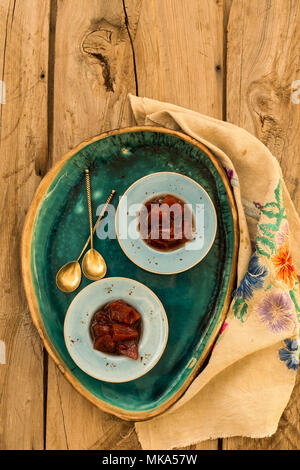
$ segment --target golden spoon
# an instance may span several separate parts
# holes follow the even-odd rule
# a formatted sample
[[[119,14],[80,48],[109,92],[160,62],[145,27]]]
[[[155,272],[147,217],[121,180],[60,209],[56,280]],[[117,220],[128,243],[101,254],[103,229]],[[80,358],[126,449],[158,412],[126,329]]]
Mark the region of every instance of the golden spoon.
[[[61,290],[65,292],[72,292],[77,289],[81,281],[81,269],[79,263],[79,261],[88,245],[91,238],[91,235],[90,235],[76,261],[72,261],[64,265],[58,272],[56,277],[56,281],[57,287]],[[113,189],[105,204],[97,220],[93,229],[93,235],[96,230],[98,225],[103,217],[104,214],[116,191]]]
[[[90,243],[91,247],[86,253],[83,259],[82,264],[82,270],[84,274],[88,279],[93,280],[99,280],[103,278],[106,274],[107,268],[105,261],[101,254],[93,248],[93,236],[92,213],[91,195],[90,184],[90,179],[89,170],[87,169],[85,170],[86,180],[86,186],[88,207],[90,228]]]

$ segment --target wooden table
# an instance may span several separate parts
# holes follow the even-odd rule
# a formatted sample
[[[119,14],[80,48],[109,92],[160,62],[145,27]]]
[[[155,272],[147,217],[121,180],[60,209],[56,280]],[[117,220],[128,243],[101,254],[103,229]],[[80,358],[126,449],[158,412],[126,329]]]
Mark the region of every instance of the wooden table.
[[[300,78],[300,0],[126,0],[126,12],[123,0],[0,0],[0,133],[1,199],[0,262],[1,284],[0,339],[6,346],[6,365],[0,365],[0,449],[140,449],[133,424],[103,413],[82,398],[66,381],[45,351],[31,320],[22,285],[19,250],[21,233],[25,215],[37,186],[50,167],[65,153],[84,139],[110,129],[134,124],[127,98],[129,92],[174,103],[236,124],[253,133],[268,146],[281,164],[286,183],[296,206],[300,209],[299,175],[300,153],[300,96],[297,92]],[[277,433],[266,439],[235,438],[204,442],[190,449],[295,449],[300,447],[299,395],[300,385],[298,381],[288,406],[283,415]]]

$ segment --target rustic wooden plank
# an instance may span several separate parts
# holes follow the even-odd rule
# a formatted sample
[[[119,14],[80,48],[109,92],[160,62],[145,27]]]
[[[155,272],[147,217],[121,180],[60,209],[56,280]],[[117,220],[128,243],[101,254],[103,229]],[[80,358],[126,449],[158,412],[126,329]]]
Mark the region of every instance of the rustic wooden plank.
[[[224,16],[225,31],[223,32],[227,34],[227,29],[229,17],[231,9],[232,4],[234,0],[223,0]]]
[[[103,131],[124,126],[124,122],[130,123],[129,106],[126,93],[135,91],[134,76],[132,62],[132,53],[127,31],[125,26],[122,2],[118,0],[88,0],[83,7],[82,0],[68,0],[57,4],[54,64],[55,75],[54,79],[53,142],[53,162],[57,161],[62,155],[86,138],[96,135]],[[130,11],[131,26],[134,35],[135,26],[139,15],[140,1],[135,0],[130,3]]]
[[[200,2],[196,0],[150,0],[143,3],[137,34],[134,45],[136,53],[138,82],[140,96],[146,96],[180,105],[218,118],[222,118],[223,94],[223,4],[219,1],[204,0]]]
[[[298,1],[290,0],[283,2],[279,0],[254,0],[250,2],[246,0],[233,0],[229,22],[227,68],[228,72],[227,101],[227,119],[253,133],[268,147],[280,162],[286,183],[296,207],[300,211],[299,176],[300,154],[299,156],[300,136],[298,131],[300,122],[300,105],[292,102],[292,85],[295,80],[300,79],[300,5]],[[299,377],[288,406],[283,415],[277,432],[271,438],[261,439],[234,438],[224,440],[224,449],[298,449],[300,444],[299,405],[300,382]]]
[[[0,318],[0,340],[6,343],[6,364],[0,365],[0,449],[42,449],[44,444],[43,399],[43,346],[31,321],[23,289],[19,260],[20,241],[24,217],[40,179],[40,173],[47,163],[48,154],[47,143],[47,89],[48,59],[49,1],[32,0],[28,2],[7,0],[0,0],[0,80],[6,84],[6,99],[1,98],[0,111],[0,169],[1,215],[0,239],[1,253],[0,274],[1,280],[0,301],[1,305]]]
[[[139,445],[134,429],[133,423],[124,421],[100,411],[92,405],[77,392],[72,387],[64,378],[51,359],[49,364],[48,389],[47,430],[47,449],[81,449],[94,450],[98,449],[109,450],[138,449]]]
[[[196,0],[149,0],[143,3],[134,45],[136,56],[139,95],[177,104],[214,117],[222,119],[223,112],[224,48],[223,36],[224,8],[223,2],[206,0],[200,2]],[[218,449],[218,440],[211,440],[186,448],[190,449]]]
[[[53,53],[54,65],[53,87],[53,124],[51,134],[51,154],[53,162],[57,161],[63,154],[83,140],[107,130],[133,124],[126,93],[135,91],[132,51],[125,23],[122,0],[89,0],[83,5],[82,0],[67,0],[57,3],[57,8],[52,12],[54,36],[52,41],[55,46]],[[51,359],[49,363],[48,380],[47,432],[46,449],[138,449],[139,445],[134,430],[134,424],[126,422],[102,412],[93,406],[74,390],[57,369]],[[135,0],[130,2],[128,12],[132,37],[134,38],[141,2]]]

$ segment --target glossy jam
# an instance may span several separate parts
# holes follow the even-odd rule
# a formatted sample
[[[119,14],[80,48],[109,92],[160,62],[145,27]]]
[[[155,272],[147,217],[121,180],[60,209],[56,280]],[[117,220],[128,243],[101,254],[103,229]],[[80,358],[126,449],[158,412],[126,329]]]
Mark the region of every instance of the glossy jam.
[[[178,249],[193,239],[193,232],[194,226],[193,215],[191,210],[184,201],[171,194],[165,194],[154,197],[145,203],[146,210],[140,211],[139,224],[139,229],[145,242],[153,248],[163,251],[170,251]]]
[[[124,355],[132,359],[137,360],[138,356],[138,345],[141,333],[141,316],[133,307],[120,299],[106,304],[98,311],[94,315],[91,321],[90,329],[91,335],[93,341],[94,349],[107,353],[112,354]]]

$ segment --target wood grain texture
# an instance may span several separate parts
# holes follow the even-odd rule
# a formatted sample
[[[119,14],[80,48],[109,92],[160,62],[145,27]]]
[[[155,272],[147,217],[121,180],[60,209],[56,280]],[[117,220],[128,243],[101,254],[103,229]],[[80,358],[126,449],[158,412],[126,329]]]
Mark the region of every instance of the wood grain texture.
[[[88,0],[83,8],[82,0],[68,0],[57,3],[54,20],[55,26],[53,61],[54,74],[53,87],[53,111],[52,158],[54,163],[65,153],[86,138],[99,134],[104,131],[121,127],[132,122],[127,97],[128,92],[134,92],[135,88],[131,48],[125,24],[122,4],[121,0]],[[139,17],[140,1],[136,0],[130,2],[130,14],[132,33],[134,37],[135,26]]]
[[[291,0],[284,1],[278,0],[233,0],[228,29],[227,86],[227,119],[253,133],[268,147],[280,162],[284,177],[296,208],[300,210],[299,176],[300,158],[299,152],[300,140],[299,128],[300,120],[300,106],[292,103],[292,85],[295,80],[300,79],[300,2]],[[282,416],[277,433],[267,439],[252,439],[242,438],[224,439],[223,449],[300,449],[299,401],[300,383],[298,374],[298,380],[287,408]]]
[[[40,180],[40,168],[44,167],[48,157],[47,140],[47,89],[48,53],[49,1],[32,0],[31,2],[0,0],[0,80],[6,83],[6,104],[0,105],[0,175],[1,209],[0,244],[1,248],[0,289],[0,339],[6,343],[6,365],[0,365],[0,449],[43,449],[44,432],[43,387],[43,347],[31,320],[23,288],[19,258],[20,240],[25,214],[31,202],[35,190]]]
[[[53,79],[53,115],[51,149],[52,163],[58,161],[64,153],[86,138],[108,130],[133,124],[127,97],[128,92],[135,93],[135,85],[131,46],[125,23],[123,6],[121,0],[87,0],[83,9],[82,0],[57,1],[57,7],[53,13],[54,44],[53,59],[54,74]],[[126,422],[100,411],[76,392],[57,369],[52,360],[49,360],[47,405],[47,426],[46,449],[138,449],[139,445],[134,430],[134,424]],[[133,0],[129,3],[128,14],[132,37],[134,38],[140,10],[141,2]]]
[[[139,444],[132,423],[122,420],[100,411],[86,400],[77,392],[71,386],[62,375],[51,359],[49,366],[49,391],[53,396],[48,395],[47,426],[47,449],[75,449],[98,450],[96,449],[109,450],[139,449]]]
[[[254,134],[270,149],[280,162],[285,180],[296,207],[300,210],[299,173],[300,156],[298,151],[300,139],[298,130],[300,121],[300,106],[292,103],[292,85],[294,81],[300,78],[300,32],[299,28],[300,14],[300,5],[298,1],[290,0],[283,2],[279,0],[269,0],[248,2],[244,0],[233,0],[228,35],[227,119]]]
[[[6,343],[7,365],[0,364],[0,449],[42,449],[45,442],[47,449],[140,449],[133,424],[100,412],[76,392],[50,359],[48,369],[41,342],[31,322],[22,286],[19,262],[19,243],[24,217],[40,179],[60,157],[84,139],[109,129],[134,124],[126,97],[128,92],[136,93],[131,46],[126,26],[122,0],[0,0],[0,79],[6,83],[6,104],[0,105],[0,187],[2,196],[0,241],[1,245],[1,280],[0,339]],[[293,81],[300,80],[299,0],[125,0],[129,23],[128,28],[133,38],[140,95],[175,103],[218,118],[224,118],[252,132],[267,145],[281,163],[286,183],[297,208],[300,209],[299,174],[299,136],[300,105],[293,104],[291,97]],[[288,407],[283,414],[278,431],[274,436],[266,439],[233,438],[223,440],[223,449],[295,449],[300,447],[299,417],[299,397],[300,385],[299,378]],[[218,441],[208,441],[187,449],[217,449]]]
[[[177,104],[216,117],[222,117],[223,95],[223,7],[222,2],[212,0],[166,0],[162,2],[158,0],[149,0],[143,3],[134,46],[136,53],[139,88],[139,95]]]

